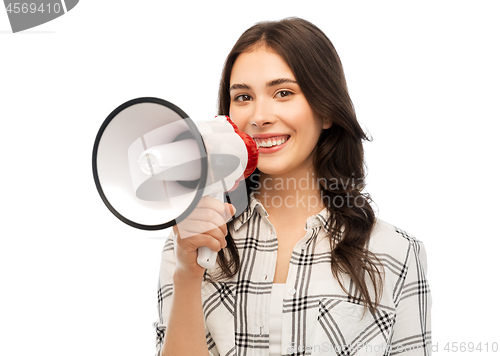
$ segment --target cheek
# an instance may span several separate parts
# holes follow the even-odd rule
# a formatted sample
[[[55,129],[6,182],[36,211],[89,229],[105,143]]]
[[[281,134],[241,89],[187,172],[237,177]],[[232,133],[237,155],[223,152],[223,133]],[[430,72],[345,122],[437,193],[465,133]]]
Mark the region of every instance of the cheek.
[[[276,113],[283,117],[287,119],[291,126],[295,126],[299,130],[305,129],[307,130],[314,130],[317,125],[314,113],[303,96],[299,96],[296,100],[292,100],[288,105],[280,105],[275,109]]]
[[[229,112],[228,114],[232,122],[235,123],[238,128],[239,129],[241,130],[242,129],[239,122],[238,121],[238,117],[239,116],[235,115],[234,109],[233,111],[231,105],[229,108]]]
[[[245,131],[245,121],[242,117],[242,115],[238,113],[238,110],[233,110],[231,106],[230,105],[229,112],[229,116],[233,123],[235,123],[239,130],[244,131]]]
[[[242,115],[238,115],[238,110],[234,110],[236,109],[231,105],[230,104],[229,111],[229,116],[232,121],[241,129],[240,124],[241,124],[241,120],[240,116]]]

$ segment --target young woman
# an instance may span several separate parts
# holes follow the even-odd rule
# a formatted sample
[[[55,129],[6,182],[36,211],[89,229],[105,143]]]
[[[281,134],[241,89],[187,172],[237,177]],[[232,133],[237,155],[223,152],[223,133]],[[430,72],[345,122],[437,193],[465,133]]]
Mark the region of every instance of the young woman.
[[[159,318],[156,323],[158,355],[336,355],[340,354],[377,355],[399,354],[430,355],[430,315],[431,299],[426,278],[426,255],[422,243],[407,233],[375,217],[368,195],[364,194],[363,141],[367,138],[358,123],[348,92],[340,60],[332,44],[322,31],[305,20],[293,18],[275,22],[259,23],[246,31],[237,42],[226,60],[219,91],[219,114],[229,115],[239,128],[252,136],[260,147],[258,169],[232,197],[231,204],[223,204],[210,197],[204,198],[189,218],[176,226],[163,251],[159,289]],[[198,246],[207,246],[218,252],[218,262],[213,270],[205,270],[195,263]],[[240,206],[237,194],[248,194],[248,205]]]

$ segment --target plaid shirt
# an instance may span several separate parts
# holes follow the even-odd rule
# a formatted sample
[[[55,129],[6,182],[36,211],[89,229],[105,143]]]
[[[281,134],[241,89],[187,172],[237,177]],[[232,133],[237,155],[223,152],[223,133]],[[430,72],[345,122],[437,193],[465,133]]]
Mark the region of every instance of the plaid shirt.
[[[355,298],[349,297],[331,273],[330,246],[326,232],[329,212],[325,209],[318,214],[308,218],[305,228],[305,236],[296,244],[290,262],[282,308],[281,355],[431,355],[430,315],[431,297],[426,277],[426,256],[423,244],[407,233],[381,220],[377,220],[368,247],[383,262],[385,278],[382,297],[376,313],[371,313],[356,301],[360,294],[348,276],[343,277],[343,284]],[[248,208],[228,226],[240,254],[241,268],[234,278],[202,283],[202,299],[205,321],[206,340],[211,356],[269,356],[269,330],[270,298],[277,258],[278,243],[274,229],[267,218],[268,214],[260,202],[252,197]],[[159,355],[166,331],[173,290],[172,276],[175,266],[173,236],[166,241],[162,255],[158,294],[159,319],[154,323],[157,333],[157,355]],[[206,270],[212,276],[215,271]]]

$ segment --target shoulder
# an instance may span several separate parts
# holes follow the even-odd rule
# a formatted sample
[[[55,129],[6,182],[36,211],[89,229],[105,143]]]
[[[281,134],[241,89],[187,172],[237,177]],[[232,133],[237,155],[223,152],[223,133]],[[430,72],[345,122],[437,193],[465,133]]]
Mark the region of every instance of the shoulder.
[[[393,300],[394,305],[398,305],[400,300],[406,299],[408,302],[412,296],[421,296],[430,292],[427,280],[427,257],[423,242],[404,230],[377,218],[377,221],[372,232],[368,248],[377,258],[382,265],[384,270],[384,285],[391,295],[386,295],[386,300]]]
[[[418,255],[425,254],[424,243],[406,231],[387,222],[380,219],[377,219],[371,234],[369,245],[369,249],[376,254],[388,255],[400,261],[405,261],[412,250]]]

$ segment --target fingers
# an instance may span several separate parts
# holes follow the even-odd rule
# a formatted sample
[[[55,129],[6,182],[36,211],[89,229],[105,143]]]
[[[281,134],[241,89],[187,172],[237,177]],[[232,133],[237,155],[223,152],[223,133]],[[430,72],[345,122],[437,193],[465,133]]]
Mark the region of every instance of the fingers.
[[[233,217],[236,212],[236,207],[235,209],[234,205],[227,203],[224,204],[226,209],[225,208],[226,217],[225,221],[227,222],[228,221]]]
[[[208,208],[196,208],[181,224],[186,225],[186,230],[194,232],[198,231],[198,232],[202,233],[211,230],[215,228],[224,226],[226,236],[227,230],[225,227],[226,223],[225,216],[226,214],[222,215],[212,209]],[[203,228],[207,228],[204,231]],[[197,223],[197,225],[193,224]]]
[[[222,217],[225,213],[225,208],[224,206],[225,204],[221,202],[217,199],[213,197],[207,196],[203,196],[200,200],[197,206],[197,208],[208,208],[213,210],[220,214]]]
[[[193,222],[190,226],[190,228],[197,231],[189,231],[184,229],[183,226],[178,226],[179,238],[187,242],[182,242],[181,244],[191,248],[193,250],[201,246],[206,246],[210,248],[215,251],[219,251],[221,248],[225,248],[228,245],[225,238],[226,234],[218,227],[211,229],[207,227],[206,223],[202,222]],[[200,225],[205,227],[199,228]]]
[[[197,206],[188,217],[174,226],[174,232],[176,235],[177,257],[183,266],[190,266],[196,264],[197,249],[202,246],[206,246],[214,252],[218,252],[227,246],[226,237],[228,233],[228,228],[226,222],[229,221],[236,211],[235,207],[231,204],[221,202],[215,198],[211,197],[203,197],[200,201]]]
[[[236,212],[236,208],[232,204],[220,202],[218,199],[209,196],[205,196],[199,202],[195,211],[199,208],[202,209],[204,208],[213,210],[221,216],[222,216],[225,222],[229,221]]]
[[[186,219],[178,225],[180,236],[182,239],[190,237],[200,234],[205,234],[210,235],[217,239],[221,240],[224,239],[227,234],[227,225],[218,226],[212,223],[213,222]]]
[[[195,252],[200,247],[205,246],[209,248],[215,252],[219,251],[227,246],[227,244],[224,239],[223,245],[220,240],[215,238],[211,235],[205,234],[197,234],[187,239],[183,239],[179,236],[177,236],[177,245],[182,247],[186,252]]]
[[[223,238],[228,232],[226,223],[236,211],[235,207],[231,204],[226,203],[224,204],[212,197],[204,197],[199,204],[188,217],[178,224],[180,228],[181,237],[184,238],[204,233],[208,234],[212,234],[217,238],[221,233]],[[217,231],[218,228],[221,232]]]

